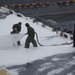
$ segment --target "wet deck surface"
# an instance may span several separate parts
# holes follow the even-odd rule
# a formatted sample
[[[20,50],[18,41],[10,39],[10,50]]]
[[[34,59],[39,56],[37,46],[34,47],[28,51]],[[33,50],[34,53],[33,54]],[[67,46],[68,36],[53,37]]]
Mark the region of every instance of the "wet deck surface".
[[[16,69],[17,69],[17,70],[19,74],[20,75],[75,75],[75,53],[67,53],[63,54],[59,54],[44,58],[44,59],[37,60],[26,64],[16,66],[8,67],[9,70]]]

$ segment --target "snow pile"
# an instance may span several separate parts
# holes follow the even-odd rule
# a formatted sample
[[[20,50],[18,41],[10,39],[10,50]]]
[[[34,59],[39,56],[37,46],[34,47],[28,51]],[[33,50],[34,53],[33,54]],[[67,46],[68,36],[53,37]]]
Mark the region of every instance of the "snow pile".
[[[72,49],[72,43],[71,45],[55,46],[39,46],[39,44],[37,48],[34,48],[32,44],[30,44],[30,48],[28,49],[24,48],[24,46],[27,35],[25,36],[21,39],[21,44],[23,45],[19,46],[13,46],[8,49],[0,50],[0,66],[6,66],[17,65],[24,64],[28,62],[31,62],[35,60],[42,59],[42,58],[50,56],[61,53],[68,53],[73,52],[75,51],[73,47]],[[13,30],[12,29],[13,24],[20,22],[22,22],[22,28],[21,33],[25,33],[24,34],[27,32],[27,28],[25,27],[25,23],[29,23],[35,30],[37,32],[39,39],[39,41],[42,45],[43,44],[47,45],[58,44],[70,41],[70,39],[67,40],[66,38],[62,37],[61,37],[57,34],[55,33],[57,32],[52,32],[52,30],[43,28],[41,25],[41,23],[36,24],[35,22],[34,24],[30,18],[26,19],[20,17],[16,17],[18,16],[12,14],[12,15],[7,16],[7,18],[5,19],[1,19],[0,22],[0,36],[9,35],[11,34],[9,33]],[[56,37],[48,39],[46,37],[54,36],[55,35],[59,36],[57,37]]]

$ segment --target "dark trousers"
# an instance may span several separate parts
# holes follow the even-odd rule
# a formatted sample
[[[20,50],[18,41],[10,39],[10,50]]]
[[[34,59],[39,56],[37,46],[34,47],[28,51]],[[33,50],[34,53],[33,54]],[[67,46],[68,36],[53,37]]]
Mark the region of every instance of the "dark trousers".
[[[27,37],[25,44],[25,48],[29,48],[30,47],[30,43],[32,43],[34,47],[37,47],[37,44],[34,38],[30,37]]]

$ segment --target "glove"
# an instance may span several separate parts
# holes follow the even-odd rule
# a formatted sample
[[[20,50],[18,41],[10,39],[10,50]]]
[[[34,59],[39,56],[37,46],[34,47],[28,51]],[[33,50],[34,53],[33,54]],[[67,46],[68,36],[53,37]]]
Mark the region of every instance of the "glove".
[[[27,33],[24,34],[27,35]]]

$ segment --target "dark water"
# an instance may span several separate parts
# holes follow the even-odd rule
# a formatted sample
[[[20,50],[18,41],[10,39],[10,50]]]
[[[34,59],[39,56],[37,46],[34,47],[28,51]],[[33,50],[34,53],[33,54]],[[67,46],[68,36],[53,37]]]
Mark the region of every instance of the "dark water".
[[[74,27],[75,21],[71,21],[67,22],[59,23],[57,26],[61,29],[59,30],[64,31],[65,28],[67,31],[73,31],[74,29]]]

